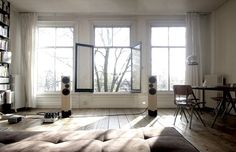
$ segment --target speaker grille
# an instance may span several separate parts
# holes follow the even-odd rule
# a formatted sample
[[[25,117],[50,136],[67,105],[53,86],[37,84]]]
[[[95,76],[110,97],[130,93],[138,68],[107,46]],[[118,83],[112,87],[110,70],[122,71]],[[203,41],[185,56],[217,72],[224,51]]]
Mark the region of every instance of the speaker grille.
[[[150,88],[149,90],[149,94],[154,95],[155,95],[157,91],[156,90],[155,88]]]
[[[151,76],[150,78],[149,76],[149,83],[156,83],[156,77],[155,76]]]
[[[65,97],[66,96],[70,94],[70,78],[67,76],[62,76],[62,81],[61,79],[63,85],[64,84],[63,86],[62,84],[62,93]]]
[[[150,76],[149,79],[149,94],[151,95],[155,95],[157,91],[154,84],[155,84],[157,80],[156,81],[156,76]]]
[[[68,89],[63,89],[62,92],[63,96],[64,94],[65,96],[70,94],[70,90]]]
[[[70,81],[68,77],[63,77],[62,79],[62,83],[65,83],[66,84],[70,82]]]
[[[153,84],[149,84],[149,88],[153,88],[155,86]]]
[[[70,86],[71,85],[67,84],[66,83],[65,88],[69,88]]]

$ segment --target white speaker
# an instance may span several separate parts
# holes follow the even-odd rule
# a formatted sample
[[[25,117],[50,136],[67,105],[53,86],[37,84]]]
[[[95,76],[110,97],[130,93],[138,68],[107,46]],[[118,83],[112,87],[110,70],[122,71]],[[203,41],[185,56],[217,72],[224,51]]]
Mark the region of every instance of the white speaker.
[[[148,114],[151,116],[155,116],[153,117],[157,116],[157,80],[156,76],[150,76],[148,82],[149,80],[148,85],[149,83],[148,96]]]
[[[71,92],[70,87],[71,89],[70,81],[70,77],[68,76],[62,76],[61,79],[61,102],[62,118],[64,118],[69,117],[71,114]]]

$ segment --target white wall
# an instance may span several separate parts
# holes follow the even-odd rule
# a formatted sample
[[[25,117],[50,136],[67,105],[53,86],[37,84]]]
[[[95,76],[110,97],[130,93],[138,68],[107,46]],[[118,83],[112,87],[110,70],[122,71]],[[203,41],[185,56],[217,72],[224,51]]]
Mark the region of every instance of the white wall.
[[[75,41],[80,43],[93,44],[93,39],[91,31],[93,23],[97,23],[99,21],[105,21],[110,22],[115,21],[126,22],[124,23],[130,22],[134,30],[133,36],[134,42],[142,41],[142,61],[143,65],[142,74],[142,93],[136,94],[138,93],[130,94],[132,93],[123,94],[109,93],[111,94],[99,93],[73,93],[72,96],[73,108],[143,108],[147,107],[147,85],[148,77],[151,73],[150,64],[150,38],[150,33],[149,29],[151,21],[159,19],[184,19],[184,16],[148,16],[84,16],[72,16],[74,15],[66,16],[52,16],[49,14],[44,14],[39,17],[39,20],[44,21],[73,21],[76,26],[78,30],[75,34]],[[39,108],[43,108],[60,107],[60,94],[49,94],[45,95],[37,95],[37,104]],[[174,107],[173,100],[173,93],[171,92],[158,93],[158,106],[163,108],[164,107]]]
[[[229,1],[215,11],[212,17],[213,17],[214,30],[213,30],[215,38],[214,40],[215,60],[214,72],[217,74],[222,74],[226,76],[226,81],[229,83],[235,83],[236,81],[236,67],[235,69],[236,61],[236,1],[234,0],[229,0]]]

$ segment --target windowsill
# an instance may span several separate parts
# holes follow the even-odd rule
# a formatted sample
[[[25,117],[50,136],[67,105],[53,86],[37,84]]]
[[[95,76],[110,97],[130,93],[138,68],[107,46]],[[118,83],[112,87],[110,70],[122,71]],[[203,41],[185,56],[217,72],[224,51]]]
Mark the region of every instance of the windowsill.
[[[118,95],[132,95],[143,94],[142,92],[138,93],[126,92],[93,92],[95,93],[87,92],[71,92],[71,95],[85,94],[89,94],[88,93],[92,95],[96,95],[94,96],[99,95],[97,96],[102,95],[100,96],[107,95],[115,95],[113,96]],[[43,93],[36,94],[36,97],[43,97],[48,96],[59,95],[62,93],[59,91],[55,92],[51,92]]]
[[[91,93],[89,92],[73,92],[71,93],[72,97],[74,94],[75,96],[81,94],[79,95],[88,94],[96,96],[123,96],[121,95],[126,96],[133,96],[137,95],[146,94],[146,95],[148,94],[143,92],[139,93],[125,92],[98,92]],[[57,96],[61,94],[60,91],[56,91],[58,92],[43,93],[37,94],[36,97],[50,97]],[[157,95],[173,95],[173,91],[157,91]]]
[[[136,93],[126,92],[94,92],[93,95],[132,95]]]
[[[157,91],[157,95],[172,94],[173,94],[173,91]]]

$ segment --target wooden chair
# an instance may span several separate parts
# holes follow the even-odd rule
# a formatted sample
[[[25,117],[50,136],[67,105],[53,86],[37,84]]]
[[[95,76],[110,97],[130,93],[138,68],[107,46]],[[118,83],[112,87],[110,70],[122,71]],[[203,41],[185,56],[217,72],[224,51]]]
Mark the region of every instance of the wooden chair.
[[[190,117],[190,121],[189,128],[191,129],[192,120],[193,114],[195,115],[198,120],[199,118],[204,126],[205,126],[205,124],[202,119],[198,111],[199,107],[200,109],[200,104],[202,104],[205,102],[199,102],[199,101],[195,96],[191,86],[189,85],[175,85],[173,86],[174,94],[174,103],[177,107],[177,108],[174,115],[175,117],[174,121],[174,125],[175,125],[176,119],[180,111],[181,116],[182,118],[182,113],[186,119],[186,120],[188,124],[188,121],[187,116],[185,112],[187,112],[188,113]],[[188,110],[192,111],[189,114]]]

